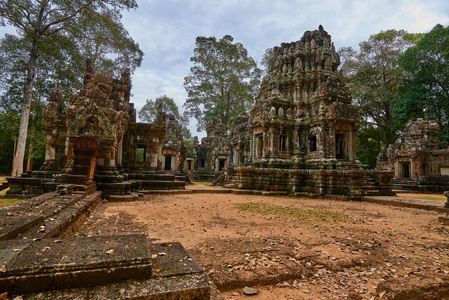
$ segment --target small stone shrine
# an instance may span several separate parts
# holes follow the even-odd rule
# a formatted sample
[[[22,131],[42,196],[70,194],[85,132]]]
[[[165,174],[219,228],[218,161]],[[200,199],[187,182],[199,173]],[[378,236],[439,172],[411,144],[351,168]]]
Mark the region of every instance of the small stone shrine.
[[[388,146],[387,150],[381,151],[377,158],[377,169],[394,172],[394,177],[392,183],[396,189],[406,189],[418,191],[425,191],[440,192],[449,190],[449,145],[439,141],[439,136],[441,132],[440,126],[434,121],[430,120],[419,119],[415,121],[409,121],[395,143]]]
[[[195,137],[193,146],[187,151],[186,158],[186,172],[191,179],[202,181],[212,181],[223,175],[229,162],[228,128],[228,124],[227,119],[223,116],[212,119],[206,126],[206,130],[207,136],[201,140],[201,144],[199,144],[197,137]]]
[[[359,198],[366,194],[389,195],[393,193],[389,184],[392,174],[385,172],[365,171],[356,156],[356,130],[359,124],[359,113],[351,103],[351,93],[345,85],[338,69],[340,59],[331,40],[331,36],[320,26],[318,30],[305,32],[298,42],[286,43],[274,48],[268,77],[264,78],[254,106],[250,113],[247,129],[250,137],[249,157],[244,158],[246,149],[242,152],[239,143],[233,142],[233,155],[235,163],[228,168],[229,187],[291,193],[299,195],[334,195],[352,198]]]

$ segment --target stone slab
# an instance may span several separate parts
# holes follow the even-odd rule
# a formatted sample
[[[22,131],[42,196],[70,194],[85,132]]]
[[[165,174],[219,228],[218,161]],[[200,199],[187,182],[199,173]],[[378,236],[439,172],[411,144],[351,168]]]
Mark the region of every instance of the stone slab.
[[[66,300],[93,299],[131,299],[135,300],[139,299],[152,300],[170,300],[179,299],[188,300],[211,299],[211,288],[207,276],[203,273],[195,273],[193,274],[181,274],[171,277],[162,277],[136,281],[126,281],[100,286],[61,290],[44,292],[25,295],[24,299],[62,299]]]
[[[71,271],[70,278],[67,274],[56,274],[59,280],[54,282],[65,286],[58,290],[54,289],[32,292],[24,295],[24,299],[155,299],[159,300],[172,299],[210,299],[211,287],[207,277],[200,266],[193,260],[183,246],[179,242],[167,243],[152,243],[142,235],[135,235],[131,236],[110,236],[75,238],[65,239],[59,243],[56,250],[49,249],[45,251],[45,258],[38,261],[29,261],[30,257],[22,264],[36,275],[33,279],[34,285],[43,283],[47,283],[48,278],[41,276],[36,267],[30,268],[36,264],[40,267],[47,266],[54,266],[57,261]],[[152,271],[145,274],[152,276],[145,278],[137,278],[135,270],[130,274],[134,276],[127,280],[113,280],[99,285],[99,278],[104,279],[104,276],[111,276],[106,273],[95,273],[95,267],[103,263],[103,270],[107,270],[123,277],[124,266],[118,263],[123,262],[129,265],[130,259],[144,256],[151,259]],[[39,243],[35,243],[26,250],[31,256],[33,252],[52,246],[58,240],[54,239]],[[77,283],[80,283],[81,275],[85,277],[82,281],[82,286],[75,286],[71,280],[78,279]],[[106,254],[107,249],[114,249],[114,253]],[[86,284],[86,278],[93,281]],[[6,266],[6,272],[11,272]]]
[[[3,290],[13,294],[20,294],[93,285],[99,285],[111,282],[133,279],[147,279],[151,277],[151,257],[148,248],[148,241],[145,235],[124,235],[120,236],[107,236],[68,238],[64,239],[46,239],[23,245],[23,249],[17,248],[11,249],[11,241],[0,243],[0,253],[7,253],[8,260],[2,266],[2,271],[0,275],[0,286],[4,287]]]

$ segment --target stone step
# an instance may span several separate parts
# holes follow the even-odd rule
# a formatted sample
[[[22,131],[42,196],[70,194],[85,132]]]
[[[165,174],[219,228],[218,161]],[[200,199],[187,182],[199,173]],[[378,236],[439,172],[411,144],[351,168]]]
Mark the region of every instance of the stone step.
[[[2,259],[1,264],[4,268],[0,276],[0,284],[8,293],[17,294],[22,294],[83,286],[103,284],[114,281],[133,279],[147,279],[151,277],[151,257],[148,250],[147,238],[143,235],[128,235],[124,236],[111,236],[85,237],[58,239],[47,239],[31,242],[27,245],[22,244],[23,248],[19,251],[3,247],[6,259]],[[13,255],[13,250],[18,255]]]
[[[6,217],[10,218],[11,225],[5,228],[9,233],[4,232],[3,236],[7,236],[9,239],[17,237],[29,239],[40,239],[58,236],[62,232],[82,214],[86,212],[91,207],[95,207],[101,200],[102,191],[98,191],[90,195],[82,194],[76,194],[60,196],[54,192],[41,195],[37,200],[44,199],[37,202],[35,198],[25,201],[16,206],[11,207],[13,217],[6,212]],[[33,207],[32,218],[13,221],[14,215],[21,216],[20,211],[27,207]],[[4,211],[0,211],[0,215],[4,215]],[[32,202],[27,205],[28,201]]]
[[[0,242],[0,265],[4,266],[0,276],[0,286],[4,287],[9,296],[22,295],[26,298],[55,299],[189,299],[210,299],[211,288],[207,277],[200,266],[194,261],[180,243],[151,243],[145,235],[122,235],[114,236],[83,237],[60,239],[48,239],[34,242],[21,240],[7,241]]]

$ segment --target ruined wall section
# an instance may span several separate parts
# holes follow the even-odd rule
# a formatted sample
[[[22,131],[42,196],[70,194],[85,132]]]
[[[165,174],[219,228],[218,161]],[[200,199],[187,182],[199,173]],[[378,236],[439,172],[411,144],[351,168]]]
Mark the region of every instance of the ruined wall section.
[[[377,169],[394,172],[394,183],[397,188],[404,188],[423,191],[441,191],[446,190],[449,186],[449,145],[439,141],[439,136],[441,132],[441,128],[435,121],[430,120],[419,119],[415,121],[412,120],[407,123],[403,131],[397,139],[394,144],[389,145],[386,151],[379,153],[377,160]]]

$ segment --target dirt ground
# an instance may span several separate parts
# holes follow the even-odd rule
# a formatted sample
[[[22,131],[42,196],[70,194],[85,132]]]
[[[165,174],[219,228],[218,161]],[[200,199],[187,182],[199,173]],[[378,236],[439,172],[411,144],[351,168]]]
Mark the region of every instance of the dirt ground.
[[[77,234],[96,235],[143,233],[158,242],[180,241],[202,267],[221,292],[224,299],[384,299],[401,297],[411,299],[441,299],[449,289],[449,228],[437,222],[438,213],[408,208],[391,207],[371,203],[285,197],[221,194],[180,194],[176,195],[149,195],[136,202],[118,203],[103,203],[94,212]],[[257,295],[249,296],[243,293],[245,286],[257,288]]]

